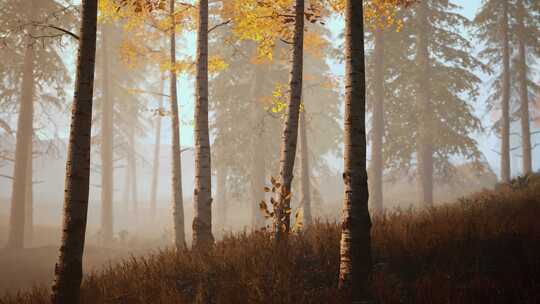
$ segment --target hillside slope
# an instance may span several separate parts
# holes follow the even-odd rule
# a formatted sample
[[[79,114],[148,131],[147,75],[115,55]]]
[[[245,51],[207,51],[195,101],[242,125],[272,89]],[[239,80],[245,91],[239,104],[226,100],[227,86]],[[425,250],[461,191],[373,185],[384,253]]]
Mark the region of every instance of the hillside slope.
[[[378,303],[540,303],[540,178],[531,177],[518,179],[511,185],[499,186],[495,191],[486,191],[460,200],[454,204],[417,212],[411,210],[395,212],[374,220],[373,235],[374,258],[373,295]],[[339,228],[335,223],[319,223],[310,229],[291,237],[288,249],[277,249],[266,232],[230,236],[217,243],[214,250],[203,256],[188,252],[163,251],[141,258],[132,258],[99,272],[88,275],[83,284],[83,303],[339,303],[336,290],[337,285]],[[49,290],[36,288],[31,292],[1,299],[0,303],[47,303]]]

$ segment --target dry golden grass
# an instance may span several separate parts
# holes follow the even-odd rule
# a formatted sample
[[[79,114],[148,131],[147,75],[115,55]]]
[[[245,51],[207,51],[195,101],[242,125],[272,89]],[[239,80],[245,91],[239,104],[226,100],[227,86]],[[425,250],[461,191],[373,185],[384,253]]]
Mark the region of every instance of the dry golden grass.
[[[373,295],[378,303],[540,303],[540,178],[517,180],[513,186],[500,186],[497,190],[483,192],[453,204],[419,212],[397,211],[374,220],[373,234],[374,266],[372,289]],[[204,253],[163,251],[141,258],[133,258],[87,276],[83,284],[82,303],[339,303],[336,290],[337,285],[339,229],[335,223],[319,223],[300,234],[293,235],[286,249],[276,248],[266,232],[232,235],[217,243],[213,251]],[[26,293],[0,299],[0,303],[48,303],[48,290],[38,288]]]

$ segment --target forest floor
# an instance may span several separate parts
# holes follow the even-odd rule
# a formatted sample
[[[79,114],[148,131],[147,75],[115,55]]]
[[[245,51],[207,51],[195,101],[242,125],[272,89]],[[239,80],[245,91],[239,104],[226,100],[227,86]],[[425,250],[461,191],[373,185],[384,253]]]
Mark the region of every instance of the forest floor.
[[[540,177],[519,178],[510,185],[500,185],[494,190],[484,191],[449,204],[422,211],[398,210],[374,219],[373,234],[374,269],[372,279],[372,294],[377,303],[540,303]],[[246,233],[231,235],[218,242],[213,250],[202,254],[187,251],[178,253],[166,250],[140,257],[127,259],[87,275],[83,283],[82,303],[340,303],[337,294],[337,283],[339,252],[339,226],[334,223],[318,223],[298,234],[291,235],[287,248],[278,248],[265,232]],[[48,303],[48,286],[35,288],[25,293],[0,298],[0,303]]]
[[[52,282],[54,271],[54,266],[58,258],[58,246],[49,245],[16,250],[0,249],[0,296],[7,292],[13,292],[19,290],[29,290],[36,286],[43,286]],[[86,246],[85,250],[84,265],[84,269],[97,270],[108,264],[122,259],[130,254],[126,250],[103,248],[95,246]]]

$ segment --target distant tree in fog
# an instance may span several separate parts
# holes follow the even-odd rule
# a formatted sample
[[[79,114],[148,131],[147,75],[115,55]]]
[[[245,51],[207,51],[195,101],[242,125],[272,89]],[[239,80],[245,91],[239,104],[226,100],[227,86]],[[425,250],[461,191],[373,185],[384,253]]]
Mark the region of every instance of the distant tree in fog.
[[[479,78],[474,74],[475,70],[484,66],[472,55],[471,42],[460,33],[459,29],[470,27],[470,21],[454,11],[457,6],[447,1],[420,1],[412,6],[404,13],[402,30],[385,40],[385,50],[389,50],[385,59],[387,63],[385,90],[385,139],[383,149],[387,168],[398,171],[415,167],[417,177],[419,201],[423,206],[431,206],[433,202],[433,178],[447,176],[454,171],[451,158],[458,155],[473,161],[479,160],[481,155],[473,133],[482,131],[481,121],[475,116],[472,104],[478,95]]]
[[[51,107],[57,110],[63,110],[64,85],[69,81],[64,64],[60,55],[63,33],[44,25],[53,22],[58,26],[63,26],[73,21],[73,13],[70,7],[65,7],[54,1],[14,1],[6,0],[0,2],[1,7],[0,18],[4,32],[0,39],[3,46],[0,50],[0,54],[9,58],[9,66],[0,67],[0,72],[3,77],[1,95],[3,101],[1,105],[3,113],[17,112],[16,138],[15,151],[3,151],[14,153],[13,166],[10,226],[7,246],[13,248],[23,248],[25,241],[29,243],[32,237],[33,221],[32,174],[34,122],[40,113],[45,117],[44,124],[51,126],[55,124],[47,113]],[[9,125],[5,121],[4,128]]]
[[[111,62],[109,58],[109,52],[111,52],[110,42],[110,25],[106,24],[101,24],[101,55],[102,53],[101,64],[102,81],[101,90],[102,95],[101,106],[101,135],[100,140],[101,172],[101,230],[104,244],[108,245],[112,242],[114,230],[113,221],[113,200],[114,182],[113,178],[114,164],[114,128],[113,124],[114,118],[114,99],[111,95],[110,71],[109,66]]]
[[[523,173],[532,173],[532,150],[530,125],[531,115],[530,107],[540,90],[540,86],[533,81],[533,69],[540,54],[540,43],[538,39],[540,23],[538,16],[540,11],[540,6],[537,1],[531,0],[497,0],[484,1],[484,3],[475,18],[475,35],[483,44],[480,55],[490,68],[490,73],[496,75],[490,86],[490,94],[487,100],[489,110],[501,110],[501,118],[495,122],[494,129],[498,130],[501,137],[501,176],[503,181],[508,182],[511,176],[510,161],[510,151],[518,147],[510,147],[510,124],[513,118],[521,120],[521,144]],[[514,107],[518,107],[516,111],[512,111]]]
[[[474,21],[475,22],[477,38],[484,42],[484,48],[480,53],[480,57],[486,60],[489,67],[500,67],[501,71],[491,86],[491,94],[488,100],[490,108],[500,110],[502,116],[493,127],[498,131],[501,142],[500,154],[501,160],[501,170],[500,174],[503,182],[509,182],[511,176],[510,159],[510,91],[511,87],[510,78],[510,48],[509,0],[496,0],[494,1],[485,1]]]
[[[146,64],[157,64],[169,75],[169,87],[167,96],[170,101],[171,133],[171,141],[172,157],[171,162],[172,178],[171,182],[172,194],[174,241],[176,248],[181,249],[186,248],[181,166],[180,125],[180,116],[178,102],[177,74],[190,71],[191,63],[177,60],[176,39],[177,33],[187,24],[192,21],[187,19],[194,7],[183,3],[179,9],[176,5],[176,1],[159,2],[135,1],[130,2],[107,0],[103,0],[101,4],[105,13],[114,20],[119,19],[128,24],[124,28],[128,37],[122,48],[122,55],[129,65],[139,67]],[[136,130],[126,128],[128,140],[126,147],[131,147],[127,154],[135,156],[135,152],[132,147],[135,142]],[[126,120],[132,120],[137,118],[140,108],[131,105],[128,110],[123,112]],[[131,156],[128,160],[128,175],[133,177],[136,166],[135,158]],[[130,189],[132,199],[137,190],[134,179],[128,178],[126,188]],[[165,36],[169,42],[168,49],[160,49],[161,42]],[[167,115],[165,111],[159,108],[158,115]],[[139,93],[153,93],[144,91]]]
[[[148,112],[146,104],[148,96],[154,99],[152,95],[140,93],[137,88],[147,84],[145,77],[151,70],[145,65],[130,65],[131,58],[122,52],[123,46],[131,37],[130,33],[122,30],[126,20],[113,21],[102,16],[99,26],[98,47],[96,73],[97,93],[95,97],[94,126],[93,144],[100,148],[100,163],[92,170],[101,176],[100,188],[101,192],[101,233],[105,244],[110,244],[113,238],[114,226],[113,204],[115,183],[113,178],[115,169],[121,167],[118,162],[125,161],[125,170],[123,208],[132,210],[136,217],[138,208],[138,194],[137,178],[140,174],[137,170],[137,165],[142,157],[137,150],[137,138],[147,133],[149,115],[143,115]]]
[[[169,29],[170,41],[170,65],[169,69],[170,83],[170,89],[169,93],[170,97],[171,116],[172,136],[172,182],[173,204],[174,242],[177,249],[182,249],[186,248],[183,198],[182,182],[180,132],[180,122],[178,106],[177,83],[176,38],[176,23],[172,21]],[[169,15],[171,19],[175,21],[175,0],[170,0],[170,4]]]
[[[228,177],[228,185],[224,188],[218,185],[216,195],[217,223],[222,227],[227,225],[226,214],[230,209],[226,207],[227,202],[219,200],[227,195],[237,197],[236,200],[247,201],[251,212],[251,226],[256,230],[264,225],[263,215],[259,208],[258,204],[264,197],[263,190],[267,176],[275,166],[271,162],[279,157],[278,147],[273,143],[279,139],[280,121],[266,112],[265,107],[269,105],[265,97],[271,96],[275,83],[285,81],[285,71],[281,62],[258,60],[254,43],[247,41],[233,40],[232,33],[220,31],[218,39],[211,45],[211,51],[218,52],[222,57],[227,58],[228,68],[218,73],[210,79],[210,109],[212,113],[211,130],[214,137],[212,145],[212,165],[218,176],[226,170]],[[217,45],[223,45],[227,40],[232,41],[224,47],[218,48]],[[222,193],[223,189],[228,189],[227,194]]]
[[[284,111],[282,105],[286,103],[286,96],[282,91],[287,79],[287,59],[291,49],[283,43],[276,45],[273,53],[280,54],[272,59],[258,57],[255,44],[250,41],[236,41],[217,51],[221,57],[228,58],[228,68],[218,73],[210,82],[210,103],[213,120],[211,126],[214,137],[212,153],[212,164],[218,176],[220,170],[226,170],[229,177],[227,189],[236,198],[228,202],[246,201],[251,211],[251,226],[255,229],[261,228],[264,224],[263,214],[258,205],[264,198],[263,189],[268,177],[277,170],[279,155],[279,139]],[[323,28],[316,24],[309,24],[306,44],[305,63],[304,99],[301,114],[305,116],[306,138],[310,144],[304,156],[300,149],[297,158],[308,159],[307,178],[301,172],[301,167],[296,165],[295,174],[298,178],[293,181],[293,199],[297,199],[300,208],[306,207],[300,202],[302,197],[301,184],[305,181],[315,186],[319,177],[333,174],[327,158],[328,153],[337,153],[341,139],[340,114],[340,98],[336,82],[330,74],[330,67],[327,60],[334,51]],[[223,31],[214,45],[222,45],[227,41],[234,41],[230,33]],[[227,208],[217,199],[218,217],[222,217]],[[222,194],[218,191],[217,198]],[[311,192],[317,191],[311,187]]]
[[[152,177],[150,193],[150,205],[152,216],[156,217],[157,207],[157,194],[159,174],[160,161],[161,141],[161,132],[163,104],[165,96],[158,96],[159,100],[159,104],[158,111],[155,116],[155,131],[154,135],[155,137],[152,167]],[[165,75],[163,74],[161,78],[159,88],[160,88],[159,93],[164,95]]]

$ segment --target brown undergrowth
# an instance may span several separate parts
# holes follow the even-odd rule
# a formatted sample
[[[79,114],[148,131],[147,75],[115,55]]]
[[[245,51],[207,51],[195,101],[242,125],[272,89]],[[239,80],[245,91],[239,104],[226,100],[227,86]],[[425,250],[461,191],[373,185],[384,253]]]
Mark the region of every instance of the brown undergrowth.
[[[451,204],[423,211],[399,210],[374,219],[373,234],[374,265],[372,290],[376,303],[540,303],[540,177],[517,179],[512,185],[504,185],[493,191],[485,191]],[[338,267],[339,228],[336,223],[319,223],[291,237],[286,248],[276,248],[266,232],[232,235],[217,243],[213,251],[204,253],[162,251],[145,257],[128,259],[99,272],[87,275],[83,284],[82,303],[339,303],[336,292]],[[0,299],[0,303],[48,303],[48,292],[46,288],[37,288],[29,292]]]

